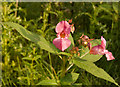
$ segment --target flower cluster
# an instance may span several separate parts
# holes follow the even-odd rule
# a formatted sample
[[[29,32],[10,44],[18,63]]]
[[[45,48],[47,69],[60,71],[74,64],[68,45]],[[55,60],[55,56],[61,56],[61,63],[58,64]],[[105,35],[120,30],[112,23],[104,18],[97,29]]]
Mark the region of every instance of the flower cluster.
[[[67,21],[62,21],[58,23],[55,30],[57,34],[57,39],[56,37],[53,41],[53,43],[56,47],[57,48],[61,50],[62,51],[63,51],[68,48],[71,44],[71,42],[68,38],[71,31],[73,33],[75,29],[74,26],[74,24],[70,25],[71,24],[68,24],[72,22],[72,18],[71,21],[70,19],[68,23]],[[79,43],[80,44],[84,46],[84,47],[88,47],[90,51],[90,54],[97,55],[103,55],[105,54],[107,58],[108,61],[111,60],[115,59],[112,54],[112,53],[107,50],[106,49],[106,41],[103,37],[102,35],[101,38],[101,45],[99,45],[92,47],[91,43],[89,42],[94,39],[89,39],[89,37],[83,34],[78,41]],[[74,53],[78,53],[78,47],[73,47],[71,51],[69,52]]]
[[[112,54],[112,53],[107,50],[106,49],[106,41],[103,37],[102,35],[101,38],[101,45],[99,45],[95,46],[90,49],[90,54],[94,54],[95,55],[99,54],[100,55],[104,55],[105,54],[107,58],[108,61],[111,60],[115,59]]]
[[[89,39],[89,37],[83,34],[82,35],[78,41],[80,45],[84,45],[82,46],[87,47],[88,47],[90,50],[92,46],[91,45],[90,41],[94,39]]]
[[[71,41],[69,40],[68,39],[71,29],[71,27],[67,21],[62,21],[58,23],[55,30],[57,34],[57,39],[56,37],[53,41],[53,44],[59,49],[63,51],[68,48],[71,44]]]
[[[71,54],[74,55],[72,54],[77,54],[77,56],[80,56],[79,49],[78,47],[73,47],[70,51]]]

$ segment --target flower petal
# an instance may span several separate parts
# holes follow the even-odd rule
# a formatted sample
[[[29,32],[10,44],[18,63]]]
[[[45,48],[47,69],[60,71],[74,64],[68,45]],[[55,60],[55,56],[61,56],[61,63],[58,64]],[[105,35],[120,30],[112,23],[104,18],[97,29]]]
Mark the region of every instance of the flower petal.
[[[111,60],[115,59],[112,54],[112,53],[108,51],[109,52],[105,52],[106,56],[106,57],[108,61]]]
[[[56,33],[61,33],[63,30],[66,34],[70,34],[70,32],[71,28],[68,22],[66,21],[62,21],[58,23],[56,27]]]
[[[63,38],[61,42],[62,42],[62,51],[63,51],[68,48],[71,44],[71,41],[65,38]]]
[[[53,43],[56,47],[57,48],[61,50],[62,51],[63,51],[68,48],[71,44],[71,41],[65,38],[55,38],[53,41]]]
[[[57,34],[58,33],[61,33],[64,29],[64,21],[62,21],[58,23],[55,30]]]
[[[61,50],[61,45],[60,40],[62,39],[58,38],[55,38],[53,41],[53,43],[56,47],[57,48]]]
[[[94,54],[95,55],[99,54],[100,55],[104,55],[105,54],[104,51],[103,47],[100,45],[92,47],[92,49],[90,49],[90,54]]]
[[[92,46],[90,42],[89,41],[87,45],[89,49],[90,50]]]
[[[106,45],[106,41],[103,37],[102,35],[101,38],[101,45],[105,50]]]
[[[64,31],[66,34],[70,34],[71,28],[71,27],[67,21],[65,21],[64,27]]]
[[[97,55],[99,52],[99,46],[96,46],[92,47],[92,49],[90,49],[90,54]]]

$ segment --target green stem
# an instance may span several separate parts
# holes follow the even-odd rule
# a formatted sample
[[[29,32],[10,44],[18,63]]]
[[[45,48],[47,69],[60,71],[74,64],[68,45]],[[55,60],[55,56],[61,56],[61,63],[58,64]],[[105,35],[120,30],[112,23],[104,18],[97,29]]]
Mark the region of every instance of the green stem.
[[[52,66],[52,62],[50,53],[48,53],[49,55],[50,66]],[[52,72],[52,67],[51,70]]]
[[[62,69],[61,78],[65,76],[66,68],[65,70],[66,58],[64,56],[62,59],[63,63],[62,64]]]
[[[18,0],[16,0],[16,6],[15,17],[17,17],[17,12],[18,4]]]
[[[66,70],[66,72],[75,64],[72,63]]]

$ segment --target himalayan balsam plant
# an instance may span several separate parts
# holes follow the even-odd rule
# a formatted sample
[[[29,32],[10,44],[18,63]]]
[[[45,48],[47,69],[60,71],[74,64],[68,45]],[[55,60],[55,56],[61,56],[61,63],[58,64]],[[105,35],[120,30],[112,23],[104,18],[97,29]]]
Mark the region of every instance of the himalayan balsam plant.
[[[111,60],[115,59],[112,54],[112,53],[107,50],[106,49],[106,41],[104,37],[102,36],[101,35],[101,40],[99,39],[89,39],[89,37],[88,36],[83,34],[78,40],[79,45],[75,46],[74,40],[72,37],[72,35],[75,30],[74,24],[72,24],[72,20],[67,21],[62,21],[57,24],[55,29],[56,35],[58,37],[54,38],[53,43],[51,43],[48,41],[41,35],[36,34],[27,30],[22,26],[18,24],[10,22],[5,22],[2,24],[12,27],[12,28],[17,30],[23,37],[35,43],[42,49],[59,57],[62,61],[61,67],[62,67],[59,74],[55,74],[55,78],[44,80],[43,80],[38,83],[35,84],[40,85],[74,85],[78,84],[82,85],[82,83],[76,83],[76,82],[79,77],[79,73],[77,73],[74,71],[72,66],[79,66],[74,68],[79,68],[83,69],[88,72],[97,77],[108,81],[115,84],[115,85],[119,86],[111,76],[106,72],[102,69],[98,67],[93,63],[97,61],[104,55],[105,55],[108,61]],[[58,71],[54,71],[55,72],[59,73],[58,72]],[[66,66],[67,64],[67,68]],[[52,69],[54,70],[54,68]]]

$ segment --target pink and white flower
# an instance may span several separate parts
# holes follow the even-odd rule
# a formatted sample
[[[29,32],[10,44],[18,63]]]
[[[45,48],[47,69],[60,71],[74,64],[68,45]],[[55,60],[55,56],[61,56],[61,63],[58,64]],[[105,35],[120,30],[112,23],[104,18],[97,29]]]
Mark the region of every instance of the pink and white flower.
[[[62,21],[58,23],[55,30],[57,34],[57,39],[56,37],[53,41],[53,43],[56,47],[57,48],[63,51],[68,48],[71,44],[71,41],[69,40],[68,39],[71,29],[71,27],[67,21]]]
[[[106,41],[103,37],[102,35],[101,38],[101,45],[99,45],[95,46],[90,49],[90,54],[97,55],[97,54],[102,55],[104,55],[105,54],[108,61],[111,60],[115,59],[112,54],[112,53],[107,50],[106,49]]]

